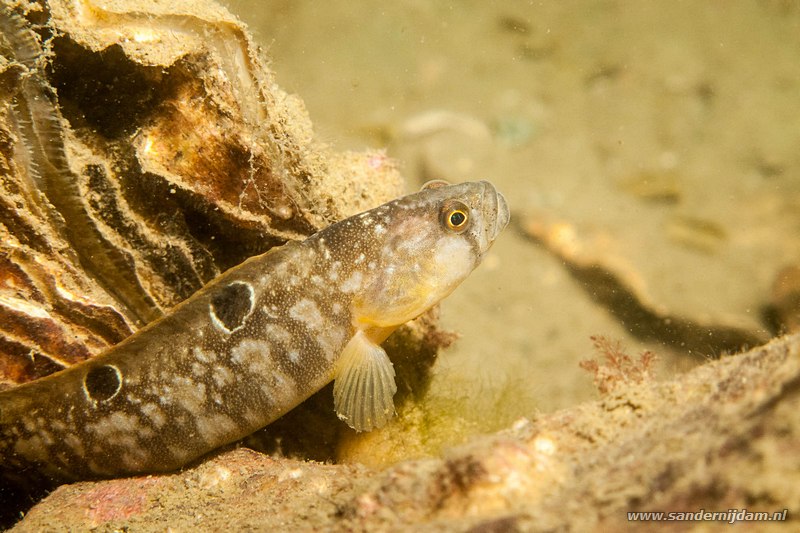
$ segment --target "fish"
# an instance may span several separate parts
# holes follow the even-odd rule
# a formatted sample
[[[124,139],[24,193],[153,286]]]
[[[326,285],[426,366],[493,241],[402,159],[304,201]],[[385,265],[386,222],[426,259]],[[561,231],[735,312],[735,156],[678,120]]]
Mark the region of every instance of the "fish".
[[[503,196],[487,180],[450,185],[436,180],[419,191],[331,225],[303,241],[290,242],[231,268],[161,317],[97,357],[32,382],[0,392],[0,463],[4,472],[36,473],[51,480],[70,481],[173,471],[223,445],[235,442],[281,417],[333,380],[334,408],[339,418],[358,432],[383,427],[395,414],[393,399],[396,389],[393,365],[380,344],[400,326],[425,312],[451,293],[478,265],[509,220],[509,208]]]

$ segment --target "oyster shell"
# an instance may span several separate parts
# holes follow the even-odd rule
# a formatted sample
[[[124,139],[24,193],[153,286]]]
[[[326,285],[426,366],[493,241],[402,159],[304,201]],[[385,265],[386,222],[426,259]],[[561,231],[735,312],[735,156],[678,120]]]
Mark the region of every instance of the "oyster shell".
[[[336,153],[315,140],[302,100],[279,89],[263,55],[239,20],[214,2],[160,2],[55,0],[44,3],[3,2],[0,18],[0,274],[0,388],[32,380],[95,355],[157,317],[229,267],[290,239],[300,239],[333,222],[401,194],[401,180],[395,166],[381,153]]]

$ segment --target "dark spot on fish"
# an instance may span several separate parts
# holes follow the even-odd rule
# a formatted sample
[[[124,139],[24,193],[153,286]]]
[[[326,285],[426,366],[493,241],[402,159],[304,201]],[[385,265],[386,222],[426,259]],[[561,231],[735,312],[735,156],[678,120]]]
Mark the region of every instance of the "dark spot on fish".
[[[99,402],[106,401],[115,396],[119,391],[121,387],[121,376],[120,372],[115,366],[108,365],[91,368],[84,378],[84,383],[87,395],[91,400]]]
[[[210,311],[214,319],[230,333],[241,327],[246,319],[252,311],[254,305],[253,292],[252,288],[249,284],[241,282],[235,282],[220,289],[218,293],[213,297],[210,306]]]

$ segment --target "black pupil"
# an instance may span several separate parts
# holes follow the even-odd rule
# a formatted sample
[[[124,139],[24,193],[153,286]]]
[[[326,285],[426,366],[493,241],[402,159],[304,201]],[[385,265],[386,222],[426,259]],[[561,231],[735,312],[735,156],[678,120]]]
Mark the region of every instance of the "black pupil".
[[[459,211],[454,211],[450,216],[450,221],[453,226],[457,227],[463,224],[466,220],[466,216],[463,212]]]

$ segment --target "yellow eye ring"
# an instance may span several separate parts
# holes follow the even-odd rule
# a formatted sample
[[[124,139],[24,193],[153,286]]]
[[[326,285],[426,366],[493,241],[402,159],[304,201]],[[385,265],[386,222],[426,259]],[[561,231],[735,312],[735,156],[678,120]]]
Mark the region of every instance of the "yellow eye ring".
[[[470,218],[469,215],[470,212],[468,207],[460,201],[453,201],[445,204],[441,211],[441,217],[443,225],[449,230],[457,233],[461,233],[468,227]]]

